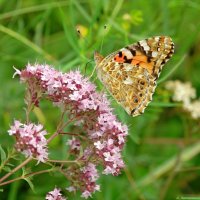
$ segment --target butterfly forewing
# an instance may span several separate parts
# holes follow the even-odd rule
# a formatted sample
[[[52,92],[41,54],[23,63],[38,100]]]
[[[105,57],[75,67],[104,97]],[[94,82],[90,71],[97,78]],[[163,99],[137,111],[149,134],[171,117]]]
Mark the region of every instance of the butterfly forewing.
[[[95,55],[96,67],[98,76],[101,81],[116,100],[126,111],[129,115],[135,116],[143,113],[145,108],[152,99],[153,94],[156,86],[156,81],[159,76],[161,70],[163,65],[167,62],[172,55],[174,51],[174,45],[170,37],[162,36],[158,36],[143,40],[131,45],[129,45],[111,54],[104,58],[96,52]]]

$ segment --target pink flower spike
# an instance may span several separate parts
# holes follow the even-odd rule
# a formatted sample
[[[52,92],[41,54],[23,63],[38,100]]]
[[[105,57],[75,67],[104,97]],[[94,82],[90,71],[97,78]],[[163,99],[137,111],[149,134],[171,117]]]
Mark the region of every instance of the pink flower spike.
[[[32,123],[28,124],[23,124],[19,121],[15,120],[13,125],[10,130],[8,130],[9,135],[14,135],[16,139],[16,143],[15,147],[17,151],[22,152],[26,157],[31,156],[37,159],[39,163],[40,162],[46,162],[44,161],[48,158],[47,145],[47,141],[45,137],[43,136],[47,134],[48,133],[44,130],[42,130],[43,128],[42,124],[36,125]]]
[[[68,200],[65,198],[61,196],[63,195],[59,192],[62,191],[58,188],[56,188],[52,191],[48,192],[45,199],[48,200]]]
[[[66,143],[68,146],[69,144],[70,151],[71,153],[78,154],[80,150],[81,144],[79,140],[74,137],[71,138],[73,139],[69,139]]]
[[[103,149],[105,145],[99,141],[98,141],[94,143],[94,145],[97,149],[102,150]]]
[[[90,192],[86,190],[86,191],[83,192],[81,196],[82,197],[86,199],[89,199],[87,198],[91,197],[91,192]]]

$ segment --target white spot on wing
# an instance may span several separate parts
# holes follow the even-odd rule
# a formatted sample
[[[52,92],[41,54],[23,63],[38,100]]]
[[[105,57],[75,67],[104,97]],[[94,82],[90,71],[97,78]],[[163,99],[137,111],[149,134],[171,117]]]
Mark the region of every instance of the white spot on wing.
[[[127,77],[127,79],[122,82],[127,85],[132,85],[133,84],[133,80],[129,77]]]
[[[125,49],[127,48],[123,48],[122,50],[125,55],[127,58],[127,59],[131,59],[133,57],[131,52],[130,51],[130,50]]]
[[[150,49],[150,47],[146,45],[147,46],[143,46],[143,47],[145,51],[149,51]]]
[[[125,71],[131,71],[133,68],[133,66],[131,65],[126,65],[125,67]]]
[[[129,107],[124,107],[126,111],[130,116],[131,112],[131,111]]]
[[[142,46],[147,46],[147,44],[145,40],[143,40],[138,43]]]
[[[159,52],[154,51],[153,53],[152,51],[152,57],[157,57],[158,53]]]
[[[160,37],[159,38],[158,36],[153,39],[157,42],[158,42]]]
[[[145,51],[149,51],[150,49],[149,45],[147,44],[146,40],[143,40],[139,42],[141,46],[142,46]]]

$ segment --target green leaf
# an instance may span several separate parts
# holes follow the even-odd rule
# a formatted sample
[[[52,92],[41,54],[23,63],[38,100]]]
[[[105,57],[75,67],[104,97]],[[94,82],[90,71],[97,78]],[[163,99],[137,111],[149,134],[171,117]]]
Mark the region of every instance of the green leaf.
[[[34,186],[31,180],[29,179],[31,178],[24,178],[24,179],[29,185],[33,192],[34,192]]]
[[[23,176],[26,178],[23,178],[29,185],[32,190],[33,192],[34,190],[34,186],[31,180],[31,177],[25,177],[27,174],[31,173],[31,169],[29,168],[24,168],[23,166],[22,171],[22,176]]]
[[[1,158],[1,162],[4,162],[6,159],[6,154],[2,147],[1,146],[0,144],[0,148]]]
[[[183,105],[181,103],[177,103],[165,102],[151,102],[150,106],[155,107],[180,107]]]
[[[11,171],[11,168],[7,166],[4,166],[3,169],[4,171],[9,172]]]

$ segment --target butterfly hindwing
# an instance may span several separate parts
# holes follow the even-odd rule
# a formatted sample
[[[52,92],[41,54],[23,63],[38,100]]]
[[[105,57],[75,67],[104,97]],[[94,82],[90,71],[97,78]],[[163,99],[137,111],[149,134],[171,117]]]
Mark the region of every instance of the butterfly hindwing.
[[[135,116],[141,114],[152,99],[153,94],[156,86],[156,81],[159,76],[161,70],[163,65],[167,62],[172,55],[174,51],[174,45],[170,37],[162,36],[157,36],[148,39],[142,40],[136,43],[127,46],[111,54],[104,58],[96,52],[95,55],[95,59],[97,66],[97,73],[99,78],[108,90],[122,107],[126,110],[129,115]]]

